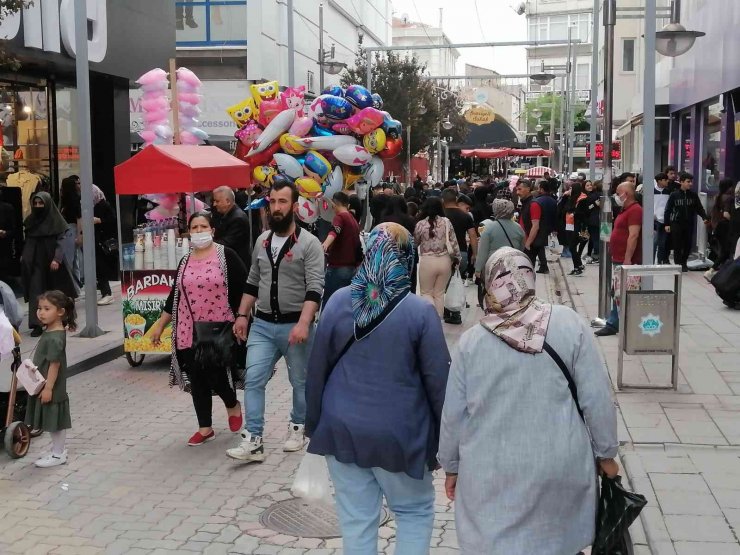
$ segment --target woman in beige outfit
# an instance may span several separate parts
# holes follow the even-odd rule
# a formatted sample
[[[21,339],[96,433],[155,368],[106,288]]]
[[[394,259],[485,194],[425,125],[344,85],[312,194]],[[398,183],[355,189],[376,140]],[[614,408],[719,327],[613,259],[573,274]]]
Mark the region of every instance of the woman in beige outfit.
[[[460,252],[457,240],[451,222],[445,217],[442,201],[435,196],[426,200],[422,208],[422,219],[416,224],[414,238],[419,250],[419,284],[421,296],[430,300],[434,305],[440,317],[442,317],[444,308],[444,294],[454,267],[460,260]]]

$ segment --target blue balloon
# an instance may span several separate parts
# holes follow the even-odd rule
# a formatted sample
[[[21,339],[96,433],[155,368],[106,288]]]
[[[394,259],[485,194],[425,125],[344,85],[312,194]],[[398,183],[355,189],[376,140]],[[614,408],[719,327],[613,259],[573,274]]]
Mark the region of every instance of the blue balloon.
[[[392,118],[388,113],[384,113],[384,119],[383,123],[381,127],[386,134],[386,136],[394,139],[401,138],[402,134],[402,126],[401,122]]]
[[[268,201],[267,197],[262,197],[251,202],[247,209],[250,210],[254,210],[269,206],[268,205]]]
[[[381,96],[377,93],[372,93],[373,107],[379,110],[383,110],[383,100]]]
[[[345,92],[343,88],[337,85],[333,86],[329,86],[325,87],[321,94],[327,94],[338,97],[345,97]]]
[[[335,135],[334,131],[321,125],[315,122],[310,133],[309,132],[309,136],[328,136]]]
[[[373,99],[371,94],[368,89],[360,85],[352,85],[346,89],[345,97],[352,105],[358,109],[361,109],[373,106]]]
[[[351,116],[353,112],[352,104],[343,98],[334,96],[336,97],[328,97],[321,100],[321,106],[324,117],[331,120],[337,121],[345,119]]]

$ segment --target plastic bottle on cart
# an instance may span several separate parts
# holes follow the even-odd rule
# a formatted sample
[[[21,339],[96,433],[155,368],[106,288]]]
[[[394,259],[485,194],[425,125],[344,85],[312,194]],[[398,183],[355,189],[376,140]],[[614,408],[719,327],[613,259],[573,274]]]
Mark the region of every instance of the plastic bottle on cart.
[[[175,230],[172,228],[168,228],[166,235],[166,239],[167,267],[172,270],[176,269],[177,265],[176,244],[177,240],[175,234]]]
[[[151,230],[146,230],[144,236],[145,234],[144,245],[144,254],[143,258],[144,262],[144,269],[154,269],[154,245]]]
[[[144,236],[143,231],[140,229],[136,229],[134,237],[134,270],[144,270],[144,251],[145,253]]]
[[[162,233],[158,230],[153,236],[154,254],[154,265],[155,269],[161,269],[165,267],[165,265],[163,262],[162,237]],[[166,255],[164,256],[165,260],[166,260]]]

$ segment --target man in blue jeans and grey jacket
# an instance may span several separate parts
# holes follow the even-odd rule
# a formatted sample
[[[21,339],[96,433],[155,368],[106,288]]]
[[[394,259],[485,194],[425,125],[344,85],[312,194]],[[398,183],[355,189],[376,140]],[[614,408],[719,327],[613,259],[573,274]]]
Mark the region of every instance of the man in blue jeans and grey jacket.
[[[246,340],[248,318],[255,304],[257,311],[248,336],[245,384],[246,423],[239,446],[226,450],[229,457],[240,460],[262,462],[265,458],[263,442],[265,401],[265,389],[276,363],[283,356],[286,360],[289,378],[293,391],[293,404],[287,439],[282,450],[289,452],[300,451],[304,445],[304,428],[306,409],[305,391],[306,367],[314,331],[314,318],[320,304],[324,282],[324,252],[318,238],[295,225],[294,214],[298,200],[298,192],[292,180],[284,176],[275,176],[270,194],[269,230],[258,238],[252,253],[252,263],[246,287],[234,326],[234,333],[240,341]]]

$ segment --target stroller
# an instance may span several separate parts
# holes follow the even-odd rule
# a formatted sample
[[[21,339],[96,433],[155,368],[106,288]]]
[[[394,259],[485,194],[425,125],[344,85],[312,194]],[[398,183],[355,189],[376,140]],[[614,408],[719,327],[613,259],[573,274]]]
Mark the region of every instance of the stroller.
[[[711,283],[717,294],[722,300],[724,304],[730,308],[736,309],[740,309],[740,257],[739,259],[727,261],[711,279]]]
[[[0,391],[0,414],[5,414],[5,421],[3,426],[0,430],[0,438],[8,455],[13,458],[20,458],[26,455],[30,447],[31,433],[23,420],[25,413],[27,395],[25,391],[18,391],[18,385],[16,371],[21,364],[20,347],[21,338],[17,331],[21,318],[19,308],[15,296],[10,288],[4,282],[0,282],[0,303],[2,303],[2,310],[11,324],[14,345],[10,367],[11,374],[10,381],[7,391]],[[0,377],[0,389],[3,389],[5,375]]]

